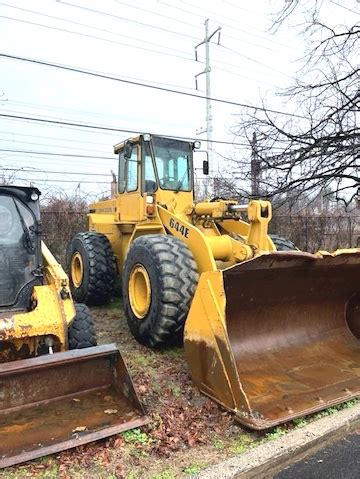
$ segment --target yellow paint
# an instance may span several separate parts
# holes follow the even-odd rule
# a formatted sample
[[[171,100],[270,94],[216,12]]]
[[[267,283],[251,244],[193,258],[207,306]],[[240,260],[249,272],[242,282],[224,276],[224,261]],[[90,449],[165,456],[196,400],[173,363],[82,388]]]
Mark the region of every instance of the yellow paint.
[[[30,355],[34,355],[39,345],[41,337],[50,336],[54,339],[54,351],[65,351],[68,346],[67,331],[76,314],[74,305],[71,297],[68,278],[61,266],[55,259],[44,243],[42,241],[41,248],[43,260],[45,285],[35,286],[33,292],[33,303],[36,305],[34,309],[28,312],[22,312],[10,311],[0,320],[0,341],[10,342],[14,345],[16,350],[20,350],[22,346],[27,345]]]
[[[181,217],[159,206],[158,209],[160,218],[165,228],[169,234],[183,241],[189,248],[193,255],[198,267],[199,272],[216,270],[216,264],[209,244],[204,234],[197,228]]]
[[[277,251],[268,234],[268,226],[272,216],[271,204],[267,201],[253,200],[245,207],[240,206],[234,201],[227,200],[194,202],[193,192],[181,192],[158,189],[153,193],[142,194],[141,185],[143,180],[141,142],[142,136],[129,140],[132,144],[137,146],[138,158],[137,168],[138,176],[138,189],[133,192],[116,193],[112,199],[90,205],[89,229],[103,233],[109,238],[116,257],[119,275],[121,274],[129,247],[138,236],[152,234],[168,234],[185,243],[194,257],[200,277],[185,325],[184,336],[185,351],[194,381],[202,391],[237,413],[237,417],[248,415],[252,412],[238,374],[228,333],[226,318],[226,300],[221,269]],[[129,293],[131,306],[136,316],[141,319],[146,315],[151,301],[151,290],[149,277],[142,265],[138,264],[133,269],[130,275]],[[352,249],[329,253],[321,251],[314,255],[314,261],[320,261],[323,257],[360,252]],[[124,142],[115,146],[115,153],[119,153],[125,146]],[[151,214],[146,207],[151,204]]]
[[[34,353],[39,343],[39,337],[49,335],[53,336],[56,345],[55,350],[63,351],[67,349],[67,328],[70,318],[66,316],[65,309],[62,307],[55,284],[49,284],[51,285],[35,286],[33,296],[36,306],[31,312],[8,312],[9,316],[3,319],[0,325],[0,339],[3,341],[12,342],[16,345],[17,349],[21,348],[22,344],[28,344],[30,347],[30,353]]]
[[[130,273],[129,282],[129,299],[132,310],[135,315],[138,319],[143,319],[148,312],[150,306],[151,300],[151,290],[150,279],[148,274],[145,268],[140,264],[136,264],[133,268]]]
[[[225,313],[226,301],[222,272],[218,271],[202,273],[185,325],[184,336],[184,348],[193,379],[199,389],[230,409],[246,413],[250,413],[250,406],[240,381],[227,332]]]
[[[81,286],[83,279],[84,271],[84,267],[81,254],[77,252],[72,256],[71,261],[70,269],[71,271],[71,277],[75,287],[78,288]]]

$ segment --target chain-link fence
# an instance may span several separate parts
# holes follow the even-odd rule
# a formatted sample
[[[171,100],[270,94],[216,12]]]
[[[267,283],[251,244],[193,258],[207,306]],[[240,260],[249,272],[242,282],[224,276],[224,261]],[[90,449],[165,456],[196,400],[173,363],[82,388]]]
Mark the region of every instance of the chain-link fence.
[[[319,249],[331,251],[341,248],[355,247],[360,246],[360,216],[332,216],[318,215],[310,216],[288,215],[275,215],[272,220],[270,227],[270,232],[290,239],[302,250],[310,252],[318,251]]]
[[[274,215],[270,225],[270,232],[292,240],[303,251],[314,252],[320,249],[332,251],[338,248],[344,248],[360,246],[360,216],[325,216],[321,215],[311,216],[279,215]],[[58,260],[65,266],[67,245],[78,232],[86,231],[86,211],[42,211],[42,220],[43,238],[47,245]]]
[[[86,211],[42,211],[41,215],[43,238],[44,241],[52,253],[61,264],[65,267],[66,259],[66,250],[67,246],[73,237],[79,232],[87,230]]]

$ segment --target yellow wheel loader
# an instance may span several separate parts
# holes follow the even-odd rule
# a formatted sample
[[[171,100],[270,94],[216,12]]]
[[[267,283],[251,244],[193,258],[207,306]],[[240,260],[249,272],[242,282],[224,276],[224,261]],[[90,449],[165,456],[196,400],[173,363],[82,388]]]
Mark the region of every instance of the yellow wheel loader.
[[[250,201],[246,206],[230,200],[194,202],[194,178],[193,153],[196,143],[145,134],[128,140],[115,146],[115,153],[119,155],[118,181],[115,194],[111,199],[91,204],[88,216],[89,232],[78,234],[69,248],[70,281],[74,296],[80,301],[101,303],[110,296],[115,277],[113,257],[115,257],[117,274],[121,275],[124,307],[131,332],[139,342],[153,348],[167,347],[184,337],[185,352],[194,383],[206,394],[235,414],[237,420],[250,428],[263,429],[359,396],[360,390],[360,250],[354,249],[312,254],[297,250],[293,245],[268,235],[268,225],[272,215],[271,204],[265,201]],[[205,160],[202,171],[207,174],[208,164]]]
[[[0,186],[0,467],[4,467],[99,439],[147,423],[143,407],[137,397],[125,365],[119,352],[115,345],[96,346],[96,335],[93,322],[88,309],[84,304],[74,304],[71,296],[68,277],[42,241],[39,205],[40,190],[30,187]]]

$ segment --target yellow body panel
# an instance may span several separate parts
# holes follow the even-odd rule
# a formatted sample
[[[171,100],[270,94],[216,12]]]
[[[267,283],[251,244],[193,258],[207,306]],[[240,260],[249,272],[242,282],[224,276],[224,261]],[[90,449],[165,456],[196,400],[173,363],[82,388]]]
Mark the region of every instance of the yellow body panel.
[[[193,255],[200,276],[185,323],[184,340],[186,355],[193,378],[199,389],[233,412],[238,420],[251,428],[263,429],[324,408],[360,394],[360,374],[354,364],[360,364],[359,292],[357,288],[358,269],[360,265],[360,250],[340,250],[334,253],[320,252],[314,255],[293,250],[278,252],[267,231],[272,215],[271,203],[255,199],[244,205],[228,200],[194,202],[193,192],[175,191],[184,184],[182,180],[171,191],[160,188],[165,169],[156,172],[156,152],[143,135],[116,146],[114,151],[120,154],[124,169],[132,157],[135,144],[137,155],[137,191],[127,192],[122,188],[131,174],[122,180],[120,191],[111,200],[90,205],[89,228],[107,235],[117,258],[118,272],[122,271],[127,252],[133,240],[140,235],[157,234],[171,235],[185,243]],[[151,299],[151,285],[139,264],[135,264],[129,283],[132,311],[140,321],[145,318]],[[177,152],[169,148],[167,161],[175,166],[167,176],[179,179],[179,171],[175,172]],[[154,181],[145,173],[149,156],[154,168]],[[189,148],[187,167],[192,168],[192,154]],[[153,152],[143,155],[141,149],[144,145]]]
[[[37,302],[37,306],[30,312],[9,312],[4,314],[0,320],[0,340],[13,343],[16,349],[20,350],[24,344],[28,347],[28,356],[34,355],[39,344],[39,340],[44,336],[52,336],[55,341],[54,351],[65,351],[67,348],[67,328],[68,324],[65,309],[59,300],[58,292],[54,284],[50,285],[38,286],[34,287],[33,299]]]
[[[67,334],[68,328],[75,316],[75,308],[71,297],[68,278],[61,266],[52,255],[46,245],[42,242],[41,247],[43,259],[45,284],[34,287],[32,299],[36,306],[30,311],[4,311],[0,317],[0,341],[5,343],[12,344],[17,352],[22,351],[21,356],[26,357],[35,355],[41,340],[46,336],[50,336],[54,342],[53,348],[54,352],[67,350]],[[0,361],[7,361],[6,351],[0,355]]]
[[[235,410],[236,412],[245,416],[250,413],[250,408],[239,379],[227,332],[225,315],[226,297],[223,287],[222,272],[218,271],[204,272],[200,278],[185,325],[184,336],[185,350],[188,362],[191,367],[192,376],[195,383],[200,389],[211,397],[216,399],[229,409]]]

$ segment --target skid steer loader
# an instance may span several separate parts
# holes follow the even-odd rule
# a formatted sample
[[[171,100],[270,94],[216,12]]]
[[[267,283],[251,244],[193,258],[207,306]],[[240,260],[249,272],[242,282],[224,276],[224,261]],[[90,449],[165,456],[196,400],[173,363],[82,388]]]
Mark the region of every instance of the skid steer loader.
[[[88,308],[83,304],[74,304],[70,293],[68,277],[40,238],[39,190],[32,187],[0,186],[0,467],[4,467],[99,439],[146,423],[144,410],[137,397],[125,365],[119,352],[115,345],[96,346],[96,334]]]
[[[194,202],[194,178],[193,153],[196,143],[156,136],[141,135],[114,146],[119,158],[117,193],[111,199],[91,204],[88,216],[89,231],[76,236],[70,246],[69,262],[71,289],[77,301],[100,304],[112,295],[115,275],[121,275],[124,307],[131,332],[139,342],[153,348],[168,347],[184,335],[185,352],[193,380],[200,390],[234,413],[239,422],[253,429],[263,429],[328,407],[360,395],[360,250],[353,249],[313,254],[276,246],[267,232],[272,213],[271,204],[265,201],[251,201],[245,206],[229,200]],[[202,171],[207,174],[208,164],[205,160]]]

